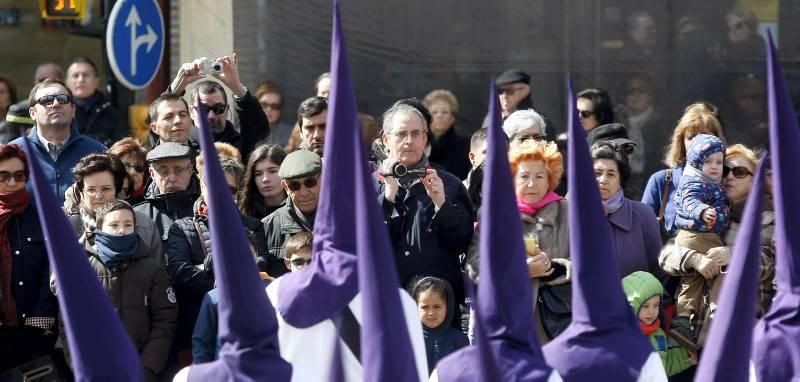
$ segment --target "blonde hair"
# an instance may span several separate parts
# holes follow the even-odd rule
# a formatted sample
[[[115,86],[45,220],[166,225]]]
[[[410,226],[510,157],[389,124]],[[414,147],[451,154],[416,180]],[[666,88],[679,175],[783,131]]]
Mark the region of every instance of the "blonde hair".
[[[559,184],[563,173],[563,159],[561,154],[558,150],[557,145],[553,142],[528,140],[510,150],[509,154],[509,158],[512,174],[516,174],[520,164],[524,161],[543,161],[548,174],[548,190],[553,192]]]
[[[748,161],[751,166],[754,170],[758,165],[758,161],[757,153],[751,149],[741,144],[735,144],[728,147],[725,153],[725,157],[728,158],[734,156],[739,156]]]
[[[227,143],[221,142],[215,142],[214,145],[216,150],[219,155],[233,159],[240,164],[242,164],[241,154],[239,150],[235,147]],[[196,166],[198,173],[202,173],[204,164],[203,156],[199,154],[196,158]]]
[[[670,144],[667,147],[667,152],[664,159],[664,163],[670,167],[676,167],[684,165],[686,160],[686,148],[684,144],[684,139],[687,134],[696,134],[707,131],[724,141],[721,124],[718,118],[717,108],[713,104],[702,102],[698,102],[690,105],[686,107],[673,132]]]
[[[449,105],[451,113],[456,117],[459,113],[459,105],[457,99],[454,94],[450,91],[445,89],[437,89],[432,91],[425,96],[423,100],[423,104],[428,108],[430,108],[431,104],[439,100],[444,101]]]

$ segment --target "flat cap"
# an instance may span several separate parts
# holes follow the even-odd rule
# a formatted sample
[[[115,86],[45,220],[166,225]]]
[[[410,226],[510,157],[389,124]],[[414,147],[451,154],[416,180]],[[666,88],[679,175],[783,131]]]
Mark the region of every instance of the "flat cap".
[[[637,145],[632,141],[630,140],[625,125],[620,123],[611,123],[609,124],[601,125],[590,131],[587,135],[587,139],[590,145],[602,141],[611,141],[617,144],[630,144]]]
[[[502,73],[495,79],[495,83],[497,86],[507,84],[518,83],[522,83],[529,84],[530,80],[530,75],[523,71],[518,69],[511,69]]]
[[[165,142],[156,146],[150,151],[147,153],[146,158],[147,162],[152,162],[165,159],[187,158],[191,160],[194,154],[192,149],[187,145],[174,142]]]
[[[317,154],[309,150],[301,149],[288,154],[283,161],[280,167],[278,175],[283,179],[289,179],[302,178],[318,174],[321,171],[322,163],[321,157]]]
[[[34,122],[29,113],[29,106],[21,103],[17,103],[9,106],[6,116],[6,121],[9,122],[20,124],[33,126]]]

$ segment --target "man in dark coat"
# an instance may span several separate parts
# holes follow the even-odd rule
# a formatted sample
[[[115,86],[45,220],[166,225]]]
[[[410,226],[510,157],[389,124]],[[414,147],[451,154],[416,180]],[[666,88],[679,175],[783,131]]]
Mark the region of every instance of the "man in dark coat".
[[[385,112],[382,138],[388,157],[381,166],[379,184],[379,202],[383,207],[385,223],[388,227],[393,246],[401,285],[407,285],[416,276],[432,275],[445,279],[453,286],[457,303],[463,302],[464,292],[458,256],[465,251],[471,240],[474,219],[472,206],[466,190],[458,178],[448,172],[431,169],[423,152],[428,140],[428,125],[422,114],[415,107],[405,104],[397,104]],[[401,176],[396,170],[399,163],[407,168],[407,176]]]
[[[80,133],[96,139],[105,145],[110,147],[116,141],[129,135],[129,130],[118,109],[112,105],[110,100],[98,89],[99,80],[96,66],[93,61],[86,57],[76,57],[67,69],[66,83],[74,95],[74,102],[76,106],[75,125]]]

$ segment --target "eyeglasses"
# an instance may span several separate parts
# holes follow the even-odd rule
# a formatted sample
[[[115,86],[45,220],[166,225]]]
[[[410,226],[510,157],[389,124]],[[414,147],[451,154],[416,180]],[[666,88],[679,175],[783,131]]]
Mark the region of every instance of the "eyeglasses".
[[[393,132],[391,135],[402,141],[409,137],[409,136],[414,140],[420,139],[420,138],[428,132],[425,132],[425,131],[417,129],[418,130],[406,131],[401,131]]]
[[[742,179],[753,175],[750,170],[743,166],[737,166],[733,167],[723,166],[723,178],[727,177],[732,171],[734,177],[738,179]]]
[[[204,105],[209,111],[213,111],[216,115],[220,115],[224,113],[227,109],[229,105],[225,104],[219,103],[221,104],[209,105],[204,104]]]
[[[522,91],[526,88],[522,87],[509,87],[507,88],[502,88],[498,89],[498,94],[501,95],[506,94],[504,95],[513,96],[517,91]]]
[[[542,141],[546,140],[546,136],[538,134],[518,134],[520,135],[516,135],[511,138],[515,141],[520,142],[524,142],[528,140]]]
[[[277,103],[261,102],[260,104],[262,108],[268,108],[276,110],[281,109],[282,105],[281,103]]]
[[[17,183],[21,183],[27,181],[27,175],[23,171],[19,171],[12,173],[5,171],[0,171],[0,183],[4,183],[6,184],[13,178]]]
[[[291,192],[295,192],[299,191],[303,186],[308,189],[315,187],[319,183],[316,177],[305,178],[302,182],[300,181],[291,181],[287,182],[287,186]]]
[[[295,258],[290,260],[291,264],[299,268],[303,267],[311,263],[313,261],[310,259],[299,258]]]
[[[136,171],[138,173],[142,173],[146,170],[146,165],[143,163],[133,163],[135,164],[125,162],[124,165],[127,171],[129,172],[132,170]]]
[[[582,110],[578,110],[579,115],[581,119],[585,119],[595,114],[595,112],[593,111]]]
[[[161,166],[154,169],[160,176],[165,178],[170,176],[172,174],[179,177],[183,175],[191,169],[191,164],[185,167],[177,166],[171,168],[167,166]]]
[[[47,107],[52,106],[56,100],[60,104],[68,104],[72,102],[71,97],[65,94],[59,94],[57,95],[48,95],[40,97],[36,102],[38,104]]]

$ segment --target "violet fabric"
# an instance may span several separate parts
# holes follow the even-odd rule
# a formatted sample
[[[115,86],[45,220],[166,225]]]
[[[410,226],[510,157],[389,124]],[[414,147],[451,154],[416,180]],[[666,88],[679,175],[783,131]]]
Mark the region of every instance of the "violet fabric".
[[[487,151],[484,172],[480,241],[480,276],[475,313],[475,346],[462,349],[441,360],[438,367],[439,380],[443,382],[450,381],[547,381],[553,369],[546,364],[536,333],[533,304],[527,303],[533,299],[526,265],[522,223],[519,215],[507,152],[507,141],[502,130],[497,92],[492,80],[489,95],[489,119]],[[470,365],[476,365],[477,370],[466,372]]]
[[[63,319],[71,354],[73,372],[76,381],[144,381],[143,371],[139,356],[109,298],[87,260],[85,249],[78,243],[71,225],[64,214],[52,212],[61,210],[62,204],[53,192],[35,156],[27,155],[27,162],[30,173],[31,188],[34,195],[52,270],[55,274],[60,312]],[[25,152],[34,152],[29,139],[22,137]],[[98,335],[97,328],[103,328],[103,335]]]
[[[776,239],[776,277],[777,291],[771,307],[755,327],[752,358],[755,365],[756,375],[759,381],[781,381],[793,379],[800,375],[800,256],[800,221],[797,217],[800,212],[800,205],[797,201],[797,191],[800,186],[800,156],[797,151],[800,146],[800,129],[772,37],[770,32],[768,55],[768,101],[773,192],[776,222],[775,229]]]
[[[284,275],[278,290],[277,309],[288,324],[300,328],[306,328],[333,317],[345,308],[358,292],[355,221],[355,211],[353,200],[357,182],[361,180],[355,175],[354,164],[367,161],[355,151],[363,148],[356,110],[355,98],[346,61],[346,53],[338,10],[338,2],[335,2],[332,44],[331,49],[331,90],[329,100],[320,192],[313,233],[313,261],[303,272],[293,272]],[[373,187],[373,203],[376,194]]]
[[[607,216],[610,228],[614,251],[621,276],[626,276],[636,271],[646,271],[660,278],[663,272],[658,262],[658,256],[662,246],[662,241],[656,216],[648,206],[640,202],[623,198],[620,208]]]
[[[276,314],[264,290],[264,286],[246,237],[240,214],[232,198],[214,145],[206,108],[199,104],[199,97],[194,107],[199,118],[200,144],[204,161],[204,175],[207,188],[206,202],[209,208],[209,225],[213,249],[214,273],[218,294],[218,335],[221,346],[218,359],[208,363],[192,365],[189,374],[189,381],[260,381],[267,377],[272,381],[282,382],[291,380],[292,366],[280,356],[277,334],[278,328]]]
[[[647,359],[654,351],[643,334],[622,290],[620,273],[615,263],[606,260],[613,256],[611,237],[595,177],[585,133],[579,122],[575,105],[576,100],[570,78],[568,84],[568,159],[569,209],[570,233],[570,250],[572,262],[572,322],[566,330],[543,348],[547,362],[555,368],[565,381],[636,381]]]
[[[749,194],[742,221],[739,228],[732,254],[714,318],[696,375],[694,380],[701,381],[747,382],[749,378],[749,365],[752,336],[756,313],[755,309],[758,296],[758,284],[760,261],[761,233],[761,219],[765,192],[764,181],[764,168],[766,160],[762,160],[755,175]]]

